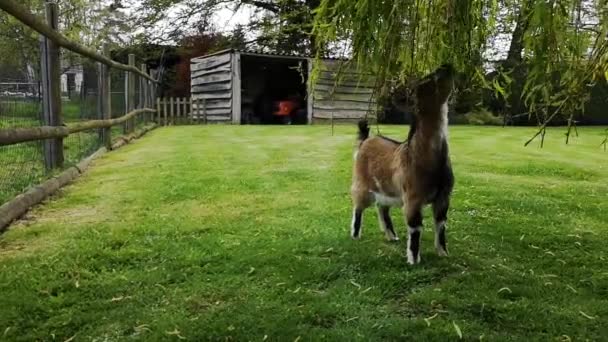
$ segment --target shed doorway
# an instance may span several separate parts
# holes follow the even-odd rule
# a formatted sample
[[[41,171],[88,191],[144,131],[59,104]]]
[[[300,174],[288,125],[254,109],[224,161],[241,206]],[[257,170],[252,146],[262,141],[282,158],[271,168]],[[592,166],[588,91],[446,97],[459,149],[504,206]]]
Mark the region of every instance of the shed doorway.
[[[241,54],[240,68],[241,72],[241,124],[265,124],[272,125],[291,124],[308,124],[307,100],[308,60],[303,58],[253,55]]]

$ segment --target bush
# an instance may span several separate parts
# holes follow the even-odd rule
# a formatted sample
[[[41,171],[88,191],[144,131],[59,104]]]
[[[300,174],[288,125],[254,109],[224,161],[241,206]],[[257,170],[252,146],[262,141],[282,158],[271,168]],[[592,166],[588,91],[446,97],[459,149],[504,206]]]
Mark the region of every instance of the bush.
[[[466,120],[468,124],[475,125],[502,125],[504,120],[500,117],[496,116],[492,113],[485,109],[478,109],[474,111],[465,115]]]

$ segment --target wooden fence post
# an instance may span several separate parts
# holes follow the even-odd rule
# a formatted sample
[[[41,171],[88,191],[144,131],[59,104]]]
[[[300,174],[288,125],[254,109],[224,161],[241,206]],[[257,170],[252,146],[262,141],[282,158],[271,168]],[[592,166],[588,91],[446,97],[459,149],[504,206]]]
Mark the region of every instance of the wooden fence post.
[[[194,110],[192,98],[191,96],[188,100],[189,106],[189,124],[192,125],[194,121]]]
[[[61,80],[60,49],[58,45],[44,36],[41,36],[41,44],[42,52],[41,65],[44,121],[45,125],[52,126],[63,126],[63,119],[61,109]],[[63,167],[64,159],[63,138],[46,140],[44,145],[45,165],[48,170]],[[46,23],[54,30],[58,30],[58,11],[57,4],[47,2],[45,5]]]
[[[180,97],[177,97],[176,100],[176,122],[178,123],[181,119],[181,104],[182,102]]]
[[[175,98],[173,97],[172,97],[170,99],[170,109],[171,125],[175,125],[175,120],[174,113],[175,115],[174,108],[174,102]]]
[[[204,124],[208,124],[207,117],[206,100],[204,97],[202,100],[203,119]]]
[[[168,124],[168,99],[167,97],[163,97],[163,106],[164,126],[167,126]]]
[[[101,119],[111,119],[111,85],[110,68],[103,64],[99,63],[100,71],[100,81],[99,96],[101,99]],[[108,127],[101,130],[101,135],[104,145],[108,151],[111,150],[112,145],[111,132],[112,128]],[[103,55],[110,57],[109,45],[105,43],[103,49]]]
[[[139,109],[148,108],[147,103],[147,80],[142,77],[139,77]],[[147,73],[147,65],[143,62],[140,67],[140,70],[145,73]],[[144,114],[143,116],[143,120],[145,124],[147,124],[148,118],[148,114]]]
[[[132,112],[135,108],[135,77],[134,73],[130,72],[125,72],[126,80],[125,94],[126,104],[126,112]],[[127,134],[132,132],[134,127],[134,123],[133,119],[125,122],[125,128],[124,133]],[[135,54],[128,54],[128,62],[129,66],[135,66]]]
[[[201,99],[198,99],[194,100],[196,103],[196,117],[195,122],[196,124],[200,124],[201,120],[201,111],[202,113],[201,106]]]
[[[95,118],[100,120],[103,119],[103,103],[104,99],[103,88],[103,64],[97,61],[97,98],[96,96],[97,102],[97,109],[96,113]],[[98,140],[103,143],[103,129],[98,129]]]
[[[157,97],[156,99],[157,119],[157,123],[159,126],[162,125],[161,116],[161,105],[160,98]]]

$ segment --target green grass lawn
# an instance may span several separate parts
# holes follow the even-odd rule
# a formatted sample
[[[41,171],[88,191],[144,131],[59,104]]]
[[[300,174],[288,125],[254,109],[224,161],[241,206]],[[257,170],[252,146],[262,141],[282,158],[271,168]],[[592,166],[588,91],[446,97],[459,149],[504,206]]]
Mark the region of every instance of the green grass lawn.
[[[570,146],[563,145],[563,129],[550,129],[544,149],[522,146],[535,129],[507,128],[451,127],[450,138],[456,184],[448,231],[449,258],[434,256],[432,223],[426,210],[421,266],[406,266],[405,243],[385,243],[374,210],[365,211],[362,241],[349,239],[350,205],[349,193],[355,126],[339,126],[331,137],[329,127],[189,126],[159,129],[129,146],[101,157],[83,177],[0,237],[0,340],[114,341],[119,340],[231,340],[235,341],[404,340],[463,340],[606,340],[608,334],[608,154],[600,148],[602,129],[578,128],[581,134]],[[382,127],[382,133],[405,138],[407,127]],[[393,217],[403,239],[405,230],[400,211],[394,208]]]

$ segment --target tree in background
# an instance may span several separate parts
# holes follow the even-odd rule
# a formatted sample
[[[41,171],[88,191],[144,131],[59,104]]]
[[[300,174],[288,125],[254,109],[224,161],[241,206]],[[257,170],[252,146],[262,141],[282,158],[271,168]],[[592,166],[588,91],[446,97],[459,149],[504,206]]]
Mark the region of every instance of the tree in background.
[[[125,14],[121,12],[114,2],[93,0],[58,0],[59,16],[59,25],[61,33],[69,38],[93,49],[101,50],[102,43],[125,44],[132,29]],[[32,82],[38,78],[40,59],[40,48],[39,35],[5,12],[0,11],[0,59],[0,65],[7,69],[19,70],[14,74],[19,74],[21,80],[26,79]],[[62,48],[62,60],[66,69],[82,63],[80,56]],[[25,0],[21,4],[28,8],[32,13],[40,17],[44,17],[44,2],[37,0]]]
[[[321,0],[271,0],[265,1],[243,0],[209,0],[205,1],[187,0],[145,0],[141,1],[129,0],[121,0],[121,6],[130,8],[133,15],[133,21],[148,34],[147,39],[155,41],[180,41],[183,37],[192,35],[199,31],[199,25],[210,22],[214,13],[223,8],[228,7],[235,12],[245,8],[251,9],[255,12],[246,28],[254,37],[248,40],[241,40],[242,44],[258,49],[279,53],[316,54],[319,45],[312,32],[314,16],[314,11],[318,6]],[[241,38],[245,38],[244,30],[246,26],[241,26]],[[226,35],[231,35],[231,32],[221,32]],[[166,24],[171,21],[171,25]]]
[[[344,37],[350,46],[355,63],[374,72],[382,82],[391,78],[407,79],[421,75],[445,62],[452,62],[467,78],[464,89],[482,86],[492,90],[503,98],[510,110],[519,111],[522,106],[532,119],[537,120],[543,133],[547,124],[560,116],[570,119],[583,109],[589,97],[591,85],[603,82],[608,78],[608,0],[432,0],[359,1],[347,0],[322,0],[317,12],[314,31],[322,47]],[[503,61],[494,66],[499,76],[487,81],[485,74],[489,67],[482,57],[489,52],[502,49],[492,45],[504,38],[506,31],[509,44]],[[510,85],[521,87],[520,91]]]

